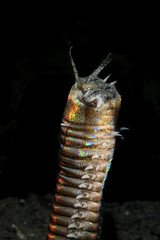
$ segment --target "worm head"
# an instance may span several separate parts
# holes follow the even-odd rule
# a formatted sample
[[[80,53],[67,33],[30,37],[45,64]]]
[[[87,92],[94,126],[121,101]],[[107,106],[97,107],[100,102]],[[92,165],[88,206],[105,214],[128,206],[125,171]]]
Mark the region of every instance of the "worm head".
[[[71,55],[71,50],[70,52],[70,56],[73,69],[75,76],[75,83],[72,87],[69,95],[67,105],[65,110],[64,115],[67,121],[80,121],[80,123],[84,123],[86,118],[90,113],[90,118],[95,120],[95,118],[99,120],[100,114],[107,115],[106,111],[110,110],[115,113],[120,108],[121,98],[115,87],[115,82],[111,83],[106,83],[110,75],[103,79],[99,78],[99,73],[110,63],[111,59],[111,55],[110,53],[93,73],[86,77],[79,77],[76,67]]]

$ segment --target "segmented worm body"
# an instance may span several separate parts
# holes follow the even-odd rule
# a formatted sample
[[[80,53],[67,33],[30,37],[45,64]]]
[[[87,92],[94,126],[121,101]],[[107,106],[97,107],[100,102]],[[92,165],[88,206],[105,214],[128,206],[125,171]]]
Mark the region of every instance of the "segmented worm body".
[[[61,128],[61,150],[60,171],[56,191],[52,214],[47,239],[51,240],[54,239],[58,240],[79,239],[93,240],[98,238],[99,221],[102,195],[105,181],[110,168],[115,146],[115,138],[118,133],[115,131],[115,127],[121,102],[121,97],[117,91],[114,83],[107,83],[108,76],[106,79],[101,79],[97,76],[103,68],[107,65],[110,60],[108,56],[94,72],[90,76],[83,78],[79,77],[74,63],[71,56],[71,60],[75,75],[76,81],[69,94],[62,121]]]

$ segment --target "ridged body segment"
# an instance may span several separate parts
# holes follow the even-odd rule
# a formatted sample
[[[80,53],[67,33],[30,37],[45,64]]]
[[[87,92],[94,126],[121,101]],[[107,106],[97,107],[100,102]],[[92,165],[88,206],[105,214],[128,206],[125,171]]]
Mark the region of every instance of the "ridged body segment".
[[[86,89],[91,89],[98,86],[93,86],[93,84],[83,84],[79,83],[75,83],[70,92],[64,113],[61,126],[61,149],[60,170],[51,219],[49,227],[48,239],[66,240],[69,239],[91,239],[93,240],[97,238],[102,196],[105,181],[110,168],[115,146],[115,135],[116,137],[115,127],[120,106],[121,98],[117,91],[114,92],[113,97],[109,97],[98,109],[95,105],[86,104],[83,98]]]

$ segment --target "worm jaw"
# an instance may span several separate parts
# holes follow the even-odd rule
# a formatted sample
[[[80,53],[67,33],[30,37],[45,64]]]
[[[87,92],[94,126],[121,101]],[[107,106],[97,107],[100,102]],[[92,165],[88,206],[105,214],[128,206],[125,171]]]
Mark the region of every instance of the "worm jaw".
[[[78,95],[78,99],[83,103],[88,106],[90,106],[96,108],[97,110],[105,103],[109,100],[112,99],[116,99],[118,93],[116,89],[114,84],[110,83],[104,83],[104,81],[98,78],[99,79],[94,79],[96,80],[92,83],[91,81],[88,85],[87,81],[84,80],[83,82],[78,82],[75,86],[79,91]]]

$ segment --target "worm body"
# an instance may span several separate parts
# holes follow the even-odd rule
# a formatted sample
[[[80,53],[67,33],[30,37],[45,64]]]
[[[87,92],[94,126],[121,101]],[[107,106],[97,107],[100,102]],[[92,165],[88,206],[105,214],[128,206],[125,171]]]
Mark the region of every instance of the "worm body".
[[[115,146],[115,138],[117,134],[115,130],[116,123],[121,102],[121,98],[115,87],[114,83],[107,83],[107,78],[103,80],[98,77],[99,72],[109,63],[109,55],[94,72],[89,76],[85,78],[80,78],[79,76],[72,58],[71,59],[72,65],[75,73],[76,81],[69,94],[62,121],[61,128],[61,151],[60,170],[53,207],[53,211],[51,217],[47,239],[65,240],[70,239],[86,240],[93,239],[91,240],[97,239],[98,235],[99,221],[102,195],[105,181],[110,168]]]

